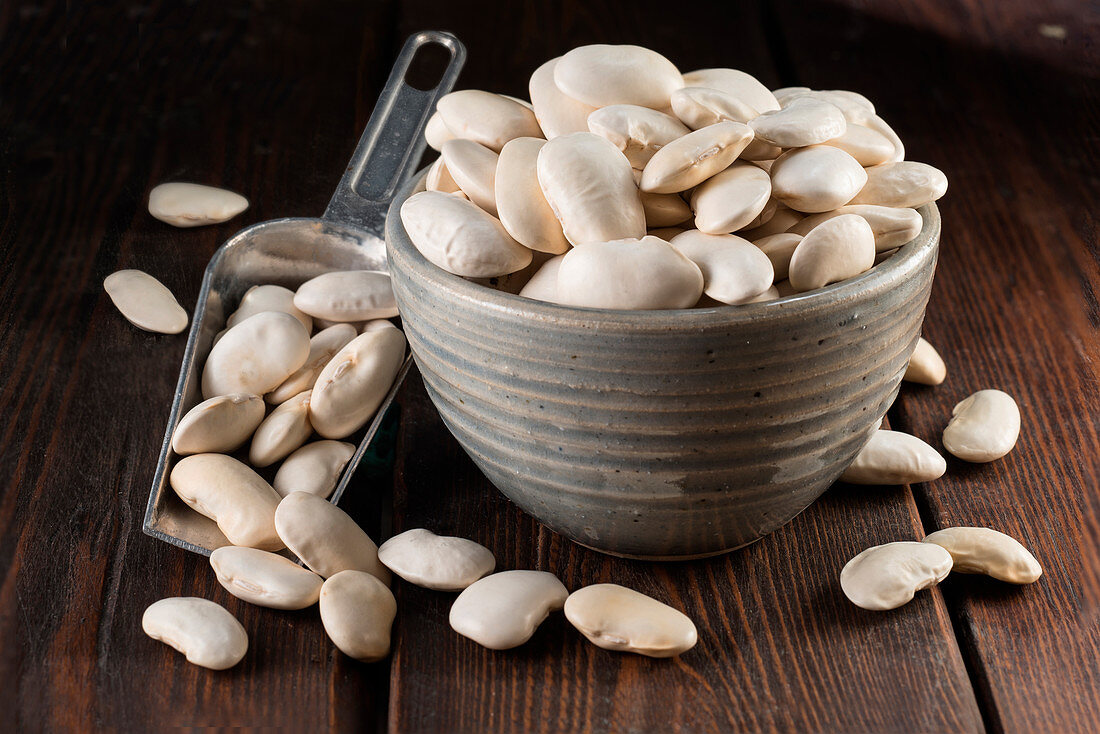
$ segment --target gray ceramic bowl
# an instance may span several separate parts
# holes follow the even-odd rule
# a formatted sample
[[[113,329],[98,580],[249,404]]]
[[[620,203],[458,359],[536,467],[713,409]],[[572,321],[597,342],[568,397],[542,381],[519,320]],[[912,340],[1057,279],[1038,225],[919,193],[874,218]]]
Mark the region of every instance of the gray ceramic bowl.
[[[390,209],[385,237],[395,292],[410,346],[429,393],[448,428],[492,483],[516,504],[555,531],[583,545],[612,554],[653,559],[701,557],[725,552],[752,542],[788,522],[824,492],[845,469],[892,404],[920,330],[937,260],[940,220],[934,204],[920,209],[925,224],[919,236],[869,273],[809,294],[746,306],[672,311],[614,311],[567,307],[520,298],[451,275],[427,261],[410,242],[398,213],[403,200],[422,187],[422,176],[400,192]]]

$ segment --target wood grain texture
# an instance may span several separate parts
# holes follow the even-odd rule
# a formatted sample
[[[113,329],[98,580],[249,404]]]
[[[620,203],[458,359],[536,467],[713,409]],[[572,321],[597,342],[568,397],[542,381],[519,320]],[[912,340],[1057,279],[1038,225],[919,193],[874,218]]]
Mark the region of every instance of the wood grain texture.
[[[590,583],[613,582],[635,588],[679,608],[696,622],[700,638],[696,648],[673,660],[659,660],[606,651],[591,645],[556,612],[527,644],[509,651],[489,651],[451,631],[446,618],[454,595],[399,584],[396,589],[400,611],[396,630],[389,719],[391,732],[512,732],[541,731],[644,732],[813,731],[817,732],[982,731],[982,723],[939,590],[920,594],[912,604],[888,613],[867,612],[851,605],[841,594],[837,579],[842,564],[865,547],[895,539],[921,537],[920,522],[908,488],[836,487],[781,531],[723,558],[687,563],[645,563],[612,558],[562,540],[516,509],[489,485],[449,435],[419,385],[409,384],[406,390],[395,490],[394,532],[425,526],[436,532],[474,538],[495,552],[499,569],[532,568],[556,573],[571,591]]]
[[[1100,282],[1093,202],[1097,200],[1097,12],[1091,4],[957,1],[700,3],[686,8],[647,0],[625,6],[600,0],[446,3],[435,0],[298,2],[0,3],[0,375],[0,716],[0,729],[22,731],[153,730],[170,726],[268,726],[292,730],[495,731],[1094,731],[1100,728],[1100,386]],[[118,268],[139,267],[160,278],[191,308],[207,258],[236,229],[269,218],[322,212],[405,34],[425,27],[452,30],[470,47],[461,84],[525,96],[528,75],[540,62],[583,42],[633,42],[662,50],[684,69],[723,64],[749,70],[770,86],[848,87],[867,93],[907,143],[910,157],[943,167],[952,185],[943,203],[944,247],[925,332],[948,359],[950,377],[940,389],[906,387],[891,416],[895,427],[937,442],[952,405],[973,390],[996,385],[1017,396],[1025,429],[1014,454],[981,468],[951,460],[947,477],[926,487],[885,489],[837,487],[785,528],[744,551],[702,563],[653,565],[616,560],[579,548],[539,528],[492,489],[445,431],[417,380],[405,388],[396,480],[383,467],[361,469],[350,510],[376,534],[385,523],[392,483],[395,531],[418,525],[475,538],[495,550],[500,568],[541,568],[557,572],[570,588],[599,581],[624,582],[684,609],[700,626],[700,645],[677,660],[657,661],[598,650],[555,613],[525,647],[491,654],[451,631],[445,618],[452,596],[400,584],[393,667],[350,662],[327,642],[314,610],[287,613],[248,607],[219,588],[205,560],[143,536],[140,524],[184,344],[182,339],[141,333],[120,318],[101,289],[102,278]],[[894,613],[861,612],[842,598],[835,578],[844,562],[863,547],[955,524],[986,524],[1016,535],[1036,553],[1047,573],[1036,586],[1016,589],[973,577],[954,578]],[[140,632],[140,613],[154,600],[179,593],[223,602],[250,632],[251,651],[239,668],[219,674],[196,668]],[[179,231],[149,218],[144,206],[149,188],[166,180],[192,180],[242,191],[253,206],[232,223]]]
[[[340,3],[287,5],[274,15],[266,4],[56,4],[53,9],[27,3],[0,3],[3,164],[0,294],[0,415],[0,652],[0,728],[6,731],[153,731],[162,727],[214,725],[373,728],[385,712],[387,669],[356,664],[337,653],[325,637],[315,609],[286,613],[252,607],[230,597],[218,584],[205,558],[180,551],[141,534],[141,521],[186,338],[142,333],[120,318],[100,286],[105,275],[120,268],[142,268],[163,280],[190,311],[195,302],[204,264],[220,243],[241,226],[272,217],[321,213],[345,166],[369,108],[392,59],[385,4]],[[144,607],[169,594],[203,596],[225,604],[250,634],[250,651],[243,664],[222,674],[200,669],[140,631]],[[151,219],[144,206],[149,188],[165,180],[193,180],[245,192],[253,206],[233,222],[181,231]]]
[[[1024,418],[1018,447],[1008,457],[987,465],[972,465],[949,456],[947,475],[916,490],[927,531],[967,524],[992,527],[1020,539],[1041,561],[1046,573],[1036,585],[1018,588],[975,576],[954,575],[942,586],[991,732],[1090,732],[1100,727],[1100,590],[1097,531],[1100,466],[1100,263],[1094,209],[1100,187],[1095,174],[1098,76],[1094,45],[1084,41],[1100,21],[1098,8],[1060,2],[1047,7],[1007,4],[1005,13],[986,14],[980,4],[958,0],[927,14],[927,2],[891,3],[890,20],[869,19],[859,10],[821,4],[814,32],[856,28],[825,62],[806,50],[812,34],[793,20],[806,10],[801,3],[783,4],[779,18],[789,30],[792,64],[813,87],[848,83],[873,99],[906,142],[909,158],[930,162],[946,171],[952,187],[940,204],[944,225],[939,269],[924,332],[948,361],[948,379],[941,387],[904,389],[891,414],[895,428],[916,434],[942,450],[940,436],[955,404],[979,388],[999,388],[1016,397]],[[853,67],[847,59],[884,57],[891,50],[896,60],[887,74]],[[975,44],[960,38],[957,18],[981,17]],[[931,90],[917,103],[908,103],[893,92],[898,78],[910,88]],[[1064,42],[1041,35],[1037,24],[1062,22],[1068,35]],[[911,21],[919,16],[926,32],[914,33]]]

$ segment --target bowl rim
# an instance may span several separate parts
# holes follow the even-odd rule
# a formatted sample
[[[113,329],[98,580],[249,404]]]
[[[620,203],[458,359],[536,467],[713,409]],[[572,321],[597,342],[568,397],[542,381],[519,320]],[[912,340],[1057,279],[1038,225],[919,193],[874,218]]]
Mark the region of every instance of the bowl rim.
[[[919,272],[929,259],[936,256],[941,224],[938,208],[934,202],[916,208],[922,218],[922,229],[914,239],[903,245],[890,257],[858,276],[812,291],[763,302],[684,309],[620,310],[570,306],[531,299],[499,290],[448,272],[426,259],[412,243],[401,221],[400,208],[409,197],[423,190],[428,167],[415,174],[397,193],[388,210],[385,237],[391,276],[403,272],[431,284],[436,292],[500,314],[561,324],[574,324],[588,328],[604,326],[646,330],[688,329],[728,327],[780,318],[798,318],[821,309],[871,299]],[[403,269],[394,262],[406,258],[409,266]]]

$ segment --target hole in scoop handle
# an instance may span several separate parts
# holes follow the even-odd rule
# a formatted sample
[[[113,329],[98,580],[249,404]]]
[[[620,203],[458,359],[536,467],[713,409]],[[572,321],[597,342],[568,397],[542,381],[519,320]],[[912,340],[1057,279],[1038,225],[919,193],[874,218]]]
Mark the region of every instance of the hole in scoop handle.
[[[466,58],[465,47],[454,35],[438,31],[423,31],[412,35],[407,39],[393,68],[350,162],[324,214],[325,219],[356,226],[382,239],[387,208],[397,190],[414,171],[426,147],[423,130],[439,99],[452,89]],[[415,88],[404,81],[411,63],[421,49],[428,44],[439,44],[450,52],[447,65],[436,88],[426,91]]]

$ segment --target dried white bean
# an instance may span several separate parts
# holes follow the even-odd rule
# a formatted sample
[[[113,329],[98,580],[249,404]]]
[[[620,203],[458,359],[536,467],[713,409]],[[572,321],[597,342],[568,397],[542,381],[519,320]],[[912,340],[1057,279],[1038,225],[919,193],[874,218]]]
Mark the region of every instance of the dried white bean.
[[[942,358],[933,345],[922,337],[920,337],[909,361],[903,380],[920,384],[931,385],[938,385],[943,383],[946,377],[946,366]]]
[[[178,333],[186,329],[189,321],[187,312],[181,307],[169,289],[152,276],[139,270],[130,269],[114,272],[104,280],[104,288],[119,312],[131,323],[141,329],[152,332],[170,334]]]
[[[304,391],[312,388],[319,374],[337,352],[358,335],[358,331],[354,324],[338,323],[318,332],[310,340],[310,350],[305,364],[264,397],[267,403],[277,405],[286,401]]]
[[[952,569],[952,557],[946,550],[933,543],[907,542],[889,543],[869,548],[858,554],[845,565],[840,574],[841,587],[847,598],[859,607],[870,610],[889,610],[902,606],[912,600],[916,591],[928,588],[942,581]]]
[[[558,221],[540,186],[536,169],[539,153],[547,141],[537,138],[525,137],[514,139],[506,144],[499,154],[495,176],[496,205],[501,224],[517,242],[535,251],[557,254],[564,253],[570,246]]]
[[[237,310],[232,313],[227,320],[226,327],[231,328],[250,316],[267,311],[276,311],[286,313],[294,317],[301,323],[308,333],[314,328],[312,318],[294,305],[294,291],[277,285],[257,285],[248,289],[243,296]]]
[[[495,174],[499,155],[491,150],[473,141],[460,139],[443,143],[441,154],[447,169],[455,181],[472,202],[493,216],[497,216],[495,197]]]
[[[317,603],[323,581],[321,577],[280,555],[252,548],[228,546],[215,549],[211,554],[210,563],[220,584],[234,596],[252,604],[276,609],[291,610],[303,609]]]
[[[802,239],[801,235],[789,233],[778,233],[755,240],[753,244],[763,251],[772,264],[775,281],[786,280],[789,276],[790,261],[796,248]]]
[[[542,132],[533,112],[523,104],[505,96],[479,90],[459,90],[444,95],[437,104],[437,110],[448,130],[459,138],[472,140],[498,153],[506,142],[519,137],[541,137]]]
[[[604,583],[585,587],[572,593],[565,602],[564,609],[567,620],[595,645],[608,650],[630,652],[657,658],[673,657],[690,649],[697,643],[697,629],[689,617],[672,607],[637,591],[616,584]]]
[[[831,211],[808,216],[789,228],[788,232],[804,235],[822,223],[835,217],[847,214],[855,214],[866,220],[871,227],[875,240],[876,252],[883,252],[896,248],[913,240],[922,230],[923,220],[919,212],[913,209],[871,205],[847,205]]]
[[[471,584],[455,600],[449,614],[450,625],[455,631],[487,648],[499,650],[514,648],[528,641],[538,627],[552,612],[562,608],[568,596],[567,588],[551,573],[527,570],[512,570],[489,575]]]
[[[280,498],[273,488],[249,467],[233,458],[222,454],[208,453],[183,457],[170,472],[170,483],[174,491],[188,506],[217,523],[219,528],[231,544],[275,551],[284,547],[275,528],[275,509],[279,503]]]
[[[508,233],[498,220],[474,204],[449,194],[425,191],[417,193],[405,201],[401,208],[402,222],[411,240],[424,257],[447,272],[468,277],[496,277],[521,270],[531,262],[531,250],[517,243]]]
[[[554,80],[554,70],[561,57],[557,57],[543,64],[532,74],[528,86],[534,113],[547,140],[564,135],[588,131],[587,118],[597,108],[569,97],[558,88]]]
[[[1002,390],[986,389],[972,394],[954,407],[951,419],[943,433],[942,439],[945,449],[958,458],[975,463],[985,463],[1001,458],[1010,452],[1016,443],[1020,430],[1020,411],[1014,399]]]
[[[212,348],[203,369],[202,378],[202,391],[204,398],[237,393],[264,395],[277,387],[307,361],[310,349],[309,334],[299,321],[289,314],[278,312],[263,312],[247,318],[229,330]]]
[[[695,212],[695,225],[700,231],[710,234],[727,234],[751,226],[762,213],[771,200],[771,180],[768,173],[749,163],[735,163],[730,167],[706,180],[695,189],[691,198],[691,207]]]
[[[778,92],[783,91],[783,96],[780,102],[784,108],[799,101],[808,99],[830,103],[839,109],[849,123],[862,125],[875,114],[875,109],[872,103],[863,95],[845,90],[812,90],[804,88],[789,88],[782,90],[776,90],[777,100],[780,96]]]
[[[340,322],[353,322],[366,320],[385,319],[397,316],[398,312],[392,288],[392,282],[388,273],[378,271],[355,270],[351,271],[334,271],[317,276],[303,283],[294,294],[294,304],[302,311],[313,316]]]
[[[659,111],[636,105],[619,104],[601,108],[589,115],[587,122],[590,131],[607,139],[623,153],[634,168],[642,169],[658,150],[674,140],[688,133],[688,128],[676,118]]]
[[[991,529],[979,527],[953,527],[931,533],[922,540],[926,543],[933,543],[946,549],[953,559],[953,572],[968,574],[982,574],[1014,584],[1031,584],[1042,576],[1042,568],[1036,559],[1019,541],[1005,534]]]
[[[378,551],[379,561],[394,573],[409,582],[422,587],[442,591],[460,591],[493,571],[496,564],[494,555],[489,549],[471,540],[450,536],[439,536],[427,529],[420,528],[406,531],[391,538],[381,545]]]
[[[623,155],[609,140],[592,133],[577,133],[555,138],[544,145],[537,158],[537,176],[544,195],[562,226],[566,237],[574,245],[643,236],[646,228],[644,213],[629,163]]]
[[[904,160],[905,154],[905,150],[904,145],[900,138],[888,124],[880,116],[874,115],[861,124],[886,137],[894,145],[894,152],[888,162],[898,162]]]
[[[346,570],[333,575],[324,582],[320,592],[319,606],[322,623],[329,638],[345,655],[364,662],[372,662],[383,659],[389,654],[392,625],[397,611],[396,601],[388,587],[370,574],[353,570]]]
[[[874,433],[839,479],[847,483],[870,485],[884,485],[905,484],[931,481],[942,476],[946,470],[946,461],[935,449],[917,437],[902,432],[878,429]]]
[[[563,255],[559,255],[545,262],[527,282],[519,292],[520,296],[542,301],[557,302],[557,279]]]
[[[702,273],[706,295],[718,301],[729,304],[737,304],[746,302],[765,292],[773,283],[773,267],[767,255],[750,242],[734,235],[713,235],[698,231],[688,231],[673,238],[671,245],[697,265]]]
[[[789,151],[778,158],[773,165],[771,171],[773,196],[794,210],[807,213],[827,212],[838,208],[850,202],[867,181],[868,175],[862,166],[849,154],[837,148],[825,145],[818,145]]]
[[[724,121],[731,121],[745,123],[759,115],[757,110],[739,99],[720,90],[703,87],[685,87],[674,92],[670,100],[672,108],[678,118],[691,129],[695,130]]]
[[[946,193],[948,183],[945,174],[930,165],[911,161],[900,161],[867,168],[867,182],[851,201],[852,204],[874,204],[883,206],[915,208],[939,199]]]
[[[436,111],[430,117],[426,125],[425,132],[425,137],[428,145],[436,151],[440,151],[444,142],[451,140],[456,139],[455,134],[448,129],[438,111]]]
[[[679,194],[661,194],[641,192],[639,194],[648,228],[658,228],[680,224],[692,217],[692,209]]]
[[[874,235],[869,224],[861,217],[849,214],[833,218],[819,225],[805,235],[795,249],[789,265],[789,279],[793,287],[801,292],[812,290],[859,275],[873,266],[875,253]]]
[[[557,283],[557,302],[574,306],[610,309],[665,309],[688,308],[696,304],[703,289],[703,277],[699,267],[666,242],[655,237],[646,236],[641,239],[625,239],[579,245],[564,255],[559,269]]]
[[[355,432],[370,420],[390,389],[404,361],[406,342],[403,332],[398,329],[381,329],[366,332],[355,338],[339,351],[322,371],[313,388],[310,403],[310,418],[316,431],[325,438],[338,439]]]
[[[828,140],[824,144],[839,148],[850,154],[862,165],[866,167],[889,162],[893,156],[895,151],[894,143],[884,135],[865,126],[849,123],[844,134]]]
[[[644,191],[654,193],[678,193],[697,185],[730,166],[753,137],[751,129],[745,124],[734,122],[721,122],[690,133],[674,141],[657,151],[644,169],[640,188]]]
[[[847,128],[847,123],[843,114],[835,105],[813,98],[805,97],[794,100],[781,109],[763,113],[748,123],[755,133],[755,139],[783,148],[802,147],[822,143],[844,135]]]
[[[451,175],[446,166],[441,156],[432,164],[427,175],[425,183],[426,190],[431,191],[440,191],[446,193],[455,193],[460,191],[460,187]]]
[[[148,607],[142,616],[142,629],[149,637],[165,643],[183,654],[190,663],[214,670],[224,670],[237,664],[246,654],[248,646],[248,636],[242,625],[224,608],[212,601],[195,597],[173,597],[159,600]]]
[[[685,85],[680,72],[668,59],[656,52],[639,46],[596,44],[574,48],[560,58],[554,69],[554,83],[567,96],[596,107],[602,107],[619,104],[632,104],[657,109],[667,108],[672,93]]]
[[[277,406],[263,421],[255,431],[249,451],[249,461],[255,467],[266,467],[284,458],[303,445],[312,433],[313,429],[310,419],[310,403],[312,390],[306,390]]]
[[[263,399],[255,395],[233,394],[219,396],[203,401],[187,412],[177,425],[172,438],[172,448],[178,454],[183,455],[203,453],[230,453],[244,444],[264,419],[265,411]]]
[[[778,100],[767,88],[754,77],[743,71],[725,68],[711,68],[688,72],[683,75],[683,87],[703,87],[715,89],[726,93],[750,106],[759,113],[781,109]]]
[[[157,219],[177,227],[186,228],[224,222],[245,211],[250,204],[245,197],[227,190],[193,183],[166,183],[156,186],[150,193],[148,207],[150,214]]]
[[[288,456],[280,466],[274,478],[272,485],[276,492],[284,497],[295,491],[303,491],[327,499],[332,493],[346,464],[354,454],[356,447],[350,443],[331,440],[320,440],[303,445]]]
[[[296,491],[289,494],[278,503],[274,516],[274,524],[279,536],[289,549],[311,570],[328,579],[341,571],[352,570],[370,573],[388,585],[390,577],[389,571],[379,562],[375,543],[348,514],[325,499],[307,492]]]

